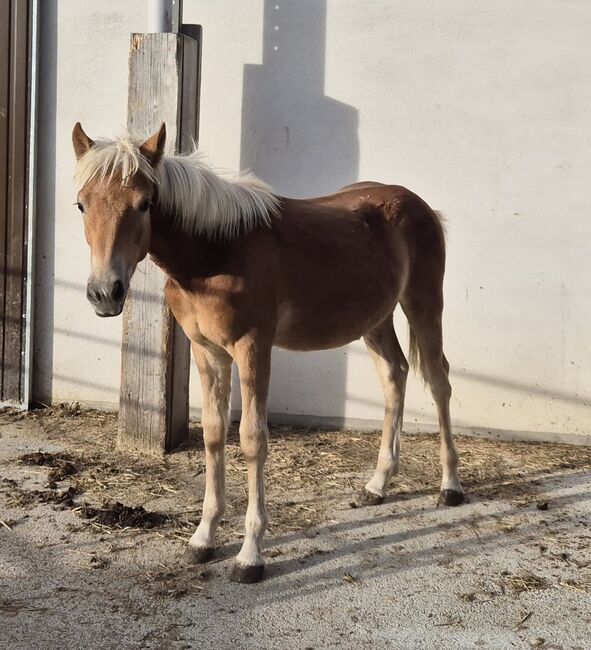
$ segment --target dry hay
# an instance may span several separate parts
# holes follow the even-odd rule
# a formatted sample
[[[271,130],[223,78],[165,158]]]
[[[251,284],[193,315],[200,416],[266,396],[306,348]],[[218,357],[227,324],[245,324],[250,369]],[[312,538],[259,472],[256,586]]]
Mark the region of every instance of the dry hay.
[[[514,594],[520,594],[526,592],[533,592],[558,587],[562,587],[574,591],[582,593],[591,593],[591,575],[580,575],[576,578],[563,578],[556,580],[551,580],[545,577],[529,572],[522,572],[518,574],[503,573],[501,581],[501,587],[508,586]]]
[[[529,592],[551,588],[551,583],[547,578],[530,573],[522,573],[515,575],[508,574],[503,577],[503,582],[510,587],[514,593],[518,594],[524,592]]]
[[[570,590],[575,591],[582,593],[591,593],[591,574],[588,574],[576,579],[572,578],[559,581],[560,586]]]
[[[53,501],[65,507],[79,508],[85,503],[95,508],[119,501],[130,506],[145,506],[147,510],[158,510],[167,516],[168,526],[154,533],[187,540],[200,518],[204,479],[204,454],[199,426],[194,424],[190,439],[182,449],[165,457],[151,456],[114,449],[118,423],[114,414],[82,409],[75,404],[25,413],[0,412],[0,423],[36,421],[42,429],[43,439],[59,444],[65,451],[56,456],[72,464],[76,471],[67,476],[67,490],[60,484],[47,491],[32,496],[18,486],[5,483],[0,484],[0,491],[21,505],[41,500]],[[373,470],[377,458],[380,432],[329,431],[275,426],[271,428],[269,455],[266,470],[272,536],[306,530],[326,521],[328,507],[348,507]],[[591,469],[591,449],[558,444],[503,442],[471,437],[457,436],[463,484],[470,495],[486,499],[507,498],[520,503],[535,502],[543,489],[543,479],[553,473]],[[439,436],[435,434],[404,434],[402,442],[402,472],[391,484],[392,498],[401,499],[437,493],[440,479]],[[234,425],[229,432],[226,457],[227,465],[228,511],[220,529],[220,542],[237,541],[243,536],[243,518],[246,505],[246,468],[240,450],[237,431]],[[96,528],[105,529],[103,524],[95,522]]]

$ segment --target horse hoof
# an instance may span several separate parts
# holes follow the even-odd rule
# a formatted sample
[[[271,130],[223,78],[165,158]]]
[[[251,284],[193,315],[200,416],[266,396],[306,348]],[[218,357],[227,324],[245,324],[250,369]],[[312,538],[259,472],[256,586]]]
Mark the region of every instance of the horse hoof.
[[[213,557],[215,550],[213,547],[194,547],[189,545],[186,549],[184,555],[187,564],[198,564],[205,563],[211,560]]]
[[[231,581],[244,584],[251,584],[259,582],[263,578],[264,570],[264,565],[244,565],[234,564],[230,576]]]
[[[384,500],[384,496],[381,496],[364,489],[360,496],[360,500],[363,505],[373,506],[382,504]]]
[[[458,506],[464,503],[466,499],[464,493],[460,491],[449,489],[443,489],[440,494],[440,503],[446,506]]]

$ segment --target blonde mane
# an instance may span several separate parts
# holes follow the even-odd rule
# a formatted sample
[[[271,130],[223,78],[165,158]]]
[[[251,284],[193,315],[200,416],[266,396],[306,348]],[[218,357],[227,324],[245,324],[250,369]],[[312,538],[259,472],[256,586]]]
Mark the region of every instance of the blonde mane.
[[[270,226],[273,217],[277,216],[279,201],[269,186],[255,176],[249,173],[230,178],[217,174],[204,162],[196,150],[188,155],[165,156],[154,168],[140,150],[140,142],[126,137],[115,140],[97,140],[89,150],[78,161],[75,173],[75,183],[78,191],[92,179],[110,182],[115,178],[125,183],[136,174],[140,173],[157,185],[158,203],[163,212],[171,215],[177,228],[190,235],[205,235],[211,237],[232,237],[242,232],[248,232],[260,226]]]

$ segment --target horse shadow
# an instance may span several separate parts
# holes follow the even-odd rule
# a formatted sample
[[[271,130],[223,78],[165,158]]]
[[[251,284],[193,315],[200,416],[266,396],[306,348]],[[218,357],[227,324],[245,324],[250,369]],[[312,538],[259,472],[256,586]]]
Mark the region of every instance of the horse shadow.
[[[353,107],[327,96],[324,89],[327,15],[326,0],[264,0],[262,63],[244,65],[242,115],[241,168],[251,170],[271,185],[279,195],[295,197],[307,197],[332,193],[339,187],[357,181],[359,160],[358,111]],[[272,421],[280,422],[282,415],[307,415],[343,418],[345,411],[347,371],[347,358],[343,349],[298,355],[280,350],[274,350],[269,407]],[[239,391],[233,391],[232,408],[239,410]]]

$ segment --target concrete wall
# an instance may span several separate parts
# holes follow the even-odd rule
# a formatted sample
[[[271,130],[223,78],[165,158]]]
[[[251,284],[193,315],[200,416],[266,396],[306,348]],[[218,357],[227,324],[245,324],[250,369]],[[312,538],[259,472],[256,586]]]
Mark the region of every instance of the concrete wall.
[[[447,215],[449,244],[444,332],[454,388],[453,415],[457,425],[537,433],[591,435],[591,283],[589,170],[591,166],[591,133],[589,126],[591,44],[588,35],[591,5],[584,1],[491,1],[247,0],[185,0],[185,21],[204,25],[201,145],[218,168],[250,167],[282,193],[295,196],[322,194],[360,178],[405,184]],[[117,403],[120,320],[97,320],[83,296],[89,258],[78,213],[73,206],[71,128],[80,119],[91,135],[113,136],[125,126],[128,32],[146,29],[143,1],[43,2],[44,18],[38,261],[37,365],[36,394],[42,399]],[[275,352],[270,411],[287,415],[372,420],[381,419],[381,395],[377,379],[361,342],[342,350],[303,354]],[[409,380],[407,422],[433,422],[433,407],[418,378]],[[191,406],[200,406],[196,372],[191,385]],[[406,341],[404,318],[397,317],[400,340]]]

